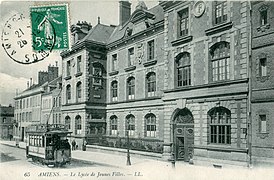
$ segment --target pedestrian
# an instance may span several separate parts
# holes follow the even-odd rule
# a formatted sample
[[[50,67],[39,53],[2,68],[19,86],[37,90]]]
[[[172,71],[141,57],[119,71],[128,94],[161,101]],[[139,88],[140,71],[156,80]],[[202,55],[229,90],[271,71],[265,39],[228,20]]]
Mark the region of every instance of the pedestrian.
[[[75,150],[76,143],[74,139],[72,142],[72,150]]]
[[[85,138],[83,142],[83,146],[82,150],[85,151],[86,151],[87,140],[86,142]]]

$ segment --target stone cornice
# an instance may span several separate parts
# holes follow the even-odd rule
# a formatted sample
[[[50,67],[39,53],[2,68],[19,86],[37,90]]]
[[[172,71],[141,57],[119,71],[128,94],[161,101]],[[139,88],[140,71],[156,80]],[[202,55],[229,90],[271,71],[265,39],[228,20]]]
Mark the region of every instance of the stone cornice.
[[[134,42],[135,40],[139,40],[147,37],[147,35],[152,33],[153,34],[157,32],[165,30],[164,29],[164,21],[161,21],[156,24],[154,24],[150,27],[145,30],[132,35],[125,38],[121,38],[121,39],[107,45],[108,50],[109,49],[116,48],[125,44],[126,43]]]

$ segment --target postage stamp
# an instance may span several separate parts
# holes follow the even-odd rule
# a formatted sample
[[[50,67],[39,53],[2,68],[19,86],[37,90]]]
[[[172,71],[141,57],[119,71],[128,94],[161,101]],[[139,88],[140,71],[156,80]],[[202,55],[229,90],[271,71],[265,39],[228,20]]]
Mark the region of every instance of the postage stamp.
[[[33,51],[31,36],[32,35],[29,16],[21,13],[15,13],[7,20],[2,31],[2,37],[1,35],[2,42],[2,46],[4,49],[7,55],[16,62],[23,64],[29,64],[37,62],[42,60],[49,56],[49,54],[52,50],[54,46],[54,41],[49,42],[47,45],[47,49],[40,48],[38,51]]]
[[[33,48],[35,51],[44,50],[50,50],[50,44],[54,44],[52,50],[63,50],[68,49],[70,45],[69,38],[69,32],[68,9],[68,4],[63,4],[61,5],[54,5],[34,7],[30,7],[31,27],[32,32]]]

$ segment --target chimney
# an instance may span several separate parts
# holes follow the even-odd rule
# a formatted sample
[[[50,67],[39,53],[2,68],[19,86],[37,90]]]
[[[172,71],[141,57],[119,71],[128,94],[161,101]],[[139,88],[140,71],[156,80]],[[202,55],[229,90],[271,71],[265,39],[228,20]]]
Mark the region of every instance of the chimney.
[[[100,17],[98,15],[98,24],[100,24]]]
[[[27,81],[27,88],[29,88],[29,81]]]
[[[30,88],[32,85],[32,78],[30,78]]]
[[[131,3],[127,1],[119,1],[119,24],[123,26],[125,23],[126,22],[129,20],[131,13]]]

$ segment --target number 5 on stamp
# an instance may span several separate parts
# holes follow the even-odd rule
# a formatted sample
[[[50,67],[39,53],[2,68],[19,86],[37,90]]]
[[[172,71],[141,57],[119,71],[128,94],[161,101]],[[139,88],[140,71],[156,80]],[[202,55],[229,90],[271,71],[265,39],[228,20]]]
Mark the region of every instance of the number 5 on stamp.
[[[62,5],[56,5],[46,6],[32,7],[30,8],[31,24],[33,47],[34,51],[44,50],[44,51],[52,49],[53,50],[62,50],[69,49],[70,43],[69,45],[69,40],[68,7],[67,3]],[[53,43],[53,49],[51,46]]]

